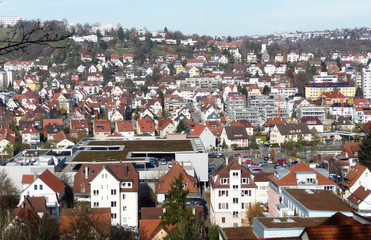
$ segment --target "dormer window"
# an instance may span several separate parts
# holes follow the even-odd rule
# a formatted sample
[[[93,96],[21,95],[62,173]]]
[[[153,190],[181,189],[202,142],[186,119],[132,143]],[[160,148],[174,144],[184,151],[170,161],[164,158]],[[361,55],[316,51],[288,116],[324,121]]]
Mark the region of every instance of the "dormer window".
[[[241,181],[242,179],[242,184],[248,184],[249,182],[248,183],[248,178],[242,178]]]

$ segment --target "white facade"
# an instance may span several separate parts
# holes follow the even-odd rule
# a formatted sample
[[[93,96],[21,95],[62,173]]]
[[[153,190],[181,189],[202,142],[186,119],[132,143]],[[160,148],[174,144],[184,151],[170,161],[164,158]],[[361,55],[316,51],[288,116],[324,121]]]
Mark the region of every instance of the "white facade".
[[[134,187],[132,181],[127,181],[123,180],[121,181],[109,171],[104,167],[101,172],[91,181],[91,208],[111,208],[111,224],[114,225],[131,227],[136,228],[138,227],[138,191],[131,192],[127,192],[122,190],[130,189]]]
[[[229,172],[229,178],[221,178],[217,175],[212,177],[214,181],[219,181],[221,185],[225,185],[225,187],[215,187],[211,186],[210,189],[211,204],[210,205],[210,215],[212,223],[216,224],[221,227],[235,227],[242,226],[242,221],[245,217],[246,210],[250,205],[255,203],[256,193],[256,185],[253,183],[251,178],[245,175],[242,177],[243,170],[236,168],[237,169],[232,168]],[[246,187],[242,187],[242,184],[253,184],[254,187],[250,186]],[[233,164],[238,164],[235,160]],[[220,184],[216,183],[215,185]]]
[[[362,88],[364,95],[365,98],[367,98],[371,99],[371,63],[366,70],[366,68],[363,68],[362,70],[362,74],[361,72],[362,80]]]

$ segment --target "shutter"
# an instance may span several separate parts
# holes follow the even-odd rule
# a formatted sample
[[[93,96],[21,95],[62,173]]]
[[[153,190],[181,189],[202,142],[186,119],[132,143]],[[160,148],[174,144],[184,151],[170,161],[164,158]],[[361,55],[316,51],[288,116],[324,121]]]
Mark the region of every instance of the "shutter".
[[[226,203],[226,209],[228,209],[228,205],[230,204]]]
[[[228,190],[226,190],[226,195],[228,198]]]
[[[219,209],[221,209],[221,203],[219,203]]]
[[[241,208],[244,209],[244,203],[242,201],[241,206]]]
[[[221,191],[219,189],[219,198],[221,195]]]

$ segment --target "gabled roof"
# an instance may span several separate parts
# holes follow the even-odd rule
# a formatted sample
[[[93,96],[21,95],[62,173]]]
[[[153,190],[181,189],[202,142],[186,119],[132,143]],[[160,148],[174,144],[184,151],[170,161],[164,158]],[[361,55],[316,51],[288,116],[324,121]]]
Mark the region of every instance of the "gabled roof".
[[[173,121],[170,119],[159,119],[158,122],[158,129],[161,130],[165,129],[169,124],[173,124]]]
[[[59,119],[43,119],[43,128],[44,128],[49,125],[63,125],[63,119],[61,118]]]
[[[22,135],[25,134],[39,134],[39,131],[31,125],[29,125],[26,129],[22,131]]]
[[[248,135],[246,131],[246,128],[242,126],[229,126],[224,128],[226,132],[227,136],[227,137],[229,140],[244,139],[248,139]]]
[[[357,181],[364,172],[368,170],[367,167],[364,166],[358,163],[356,163],[356,165],[351,168],[351,169],[346,176],[340,183],[342,185],[348,188],[351,188]]]
[[[278,118],[269,118],[264,124],[265,127],[274,127],[276,125],[284,123],[287,124],[286,120],[282,119],[284,118],[280,118],[276,117]]]
[[[174,180],[179,177],[180,173],[183,177],[183,184],[185,184],[185,190],[189,190],[189,193],[200,193],[200,191],[196,185],[197,183],[197,178],[194,177],[188,174],[178,162],[174,162],[172,168],[170,168],[168,172],[160,178],[159,179],[157,184],[156,185],[156,193],[163,193],[165,194],[169,192],[173,183]]]
[[[94,121],[94,128],[95,132],[111,132],[111,126],[109,121]]]
[[[250,173],[245,167],[239,164],[236,160],[232,159],[230,160],[229,160],[228,164],[225,163],[221,165],[212,172],[212,176],[210,179],[210,184],[211,184],[213,188],[229,188],[229,184],[221,184],[220,181],[221,178],[229,178],[230,176],[230,171],[233,170],[240,170],[241,172],[241,178],[247,178],[249,179],[248,184],[241,184],[242,189],[243,188],[255,188],[256,186]]]
[[[349,158],[358,158],[359,154],[362,151],[361,146],[364,144],[361,142],[345,142],[343,149],[342,154],[343,155],[347,154]]]
[[[57,144],[62,141],[65,140],[67,140],[73,143],[75,142],[71,139],[71,138],[69,134],[65,134],[62,130],[61,132],[59,132],[53,136],[53,139],[56,144]]]
[[[146,240],[150,240],[153,239],[160,230],[163,230],[168,233],[175,226],[163,225],[161,223],[162,219],[147,219],[143,220],[140,220],[139,224],[140,234],[141,232],[140,239]]]
[[[321,121],[320,121],[318,117],[304,116],[303,118],[302,116],[301,123],[304,123],[309,126],[316,125],[323,125]]]
[[[289,124],[280,124],[276,125],[276,126],[279,131],[281,135],[294,135],[307,134],[311,134],[311,133],[306,123],[300,123],[296,124],[292,123],[287,123]]]
[[[307,239],[320,240],[333,240],[356,239],[371,239],[371,224],[356,224],[354,225],[339,225],[321,226],[306,228],[301,235],[302,237],[304,234]],[[301,237],[298,239],[302,239]]]
[[[35,179],[34,175],[30,174],[24,174],[23,173],[22,178],[21,184],[31,184]],[[39,176],[41,175],[37,175],[37,179]]]
[[[35,213],[44,213],[46,209],[46,200],[45,196],[40,196],[42,197],[25,197],[24,201],[20,204],[18,208],[14,211],[13,215],[16,216],[20,216],[25,213],[24,212],[25,210],[29,210],[34,212]]]
[[[142,132],[155,132],[155,126],[154,122],[150,119],[138,119],[137,123],[139,127],[141,133]]]
[[[234,120],[230,122],[229,125],[230,126],[242,126],[246,128],[253,128],[252,124],[247,120]]]
[[[133,132],[134,130],[133,124],[129,121],[125,121],[126,120],[122,121],[117,121],[116,124],[117,127],[116,132]]]
[[[205,130],[206,126],[201,124],[199,124],[196,126],[195,127],[190,135],[191,136],[195,136],[197,137],[201,135],[204,130]]]
[[[367,189],[366,187],[360,186],[348,197],[348,199],[349,201],[358,206],[360,204],[368,198],[371,194],[371,189]]]
[[[66,187],[64,183],[60,180],[52,173],[48,170],[45,170],[39,177],[40,181],[41,180],[50,188],[55,192],[57,193],[61,193],[64,189]]]
[[[297,171],[298,172],[312,172],[316,173],[316,176],[318,181],[317,185],[336,185],[336,183],[332,181],[314,169],[309,167],[309,166],[302,162],[299,163],[294,165],[286,169],[290,171],[285,175],[279,179],[277,179],[272,175],[268,177],[270,181],[271,181],[278,186],[297,186],[298,184],[296,176]]]

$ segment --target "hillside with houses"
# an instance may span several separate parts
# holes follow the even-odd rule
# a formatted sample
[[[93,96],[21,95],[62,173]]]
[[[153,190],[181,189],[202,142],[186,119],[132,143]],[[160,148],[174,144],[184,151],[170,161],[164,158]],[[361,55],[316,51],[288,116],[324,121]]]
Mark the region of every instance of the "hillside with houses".
[[[371,28],[274,34],[265,36],[217,37],[185,35],[179,31],[152,31],[124,28],[120,25],[72,26],[64,22],[54,21],[55,32],[74,28],[74,35],[61,43],[64,47],[41,47],[11,52],[0,56],[0,155],[0,204],[1,208],[0,239],[15,239],[24,231],[33,240],[43,231],[54,229],[56,238],[69,239],[85,231],[81,239],[166,239],[184,232],[199,234],[204,239],[326,239],[322,235],[341,232],[341,236],[351,239],[356,232],[363,239],[369,239],[371,230]],[[0,35],[12,32],[12,27],[2,27]],[[180,200],[182,213],[176,211]],[[31,233],[32,226],[39,230]]]

